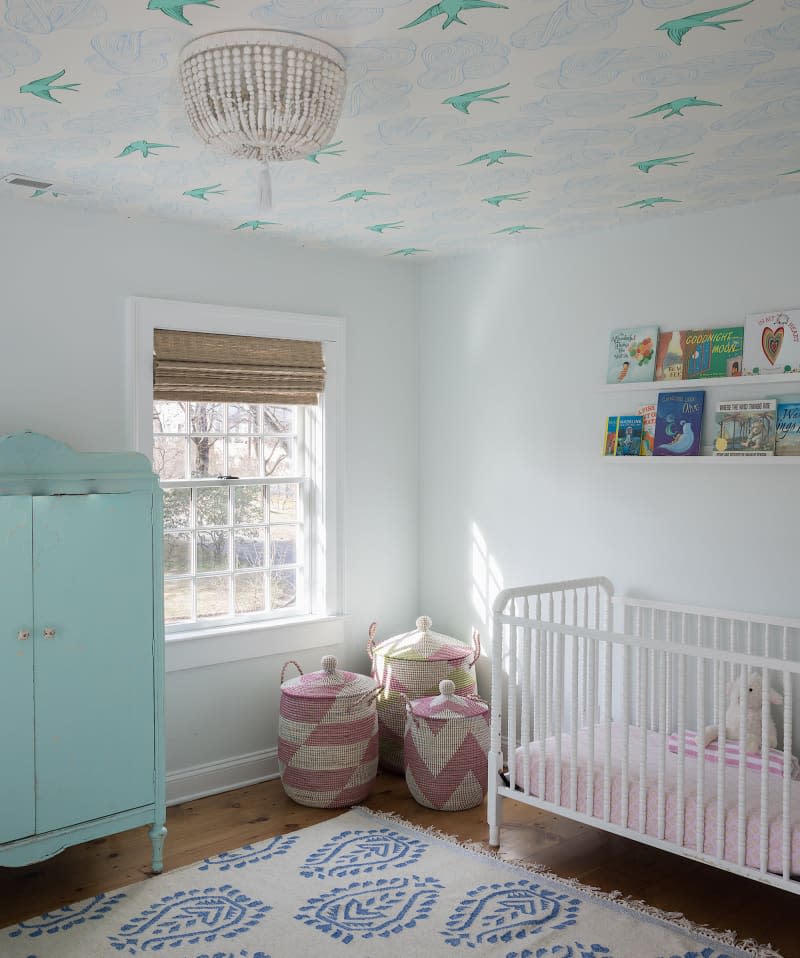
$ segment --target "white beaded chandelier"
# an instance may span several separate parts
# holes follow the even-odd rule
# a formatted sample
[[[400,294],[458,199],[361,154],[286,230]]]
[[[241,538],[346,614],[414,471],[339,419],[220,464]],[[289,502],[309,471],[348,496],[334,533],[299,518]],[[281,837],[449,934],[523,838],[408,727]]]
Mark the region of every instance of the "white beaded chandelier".
[[[265,163],[303,158],[331,141],[341,112],[345,89],[345,60],[338,50],[322,41],[301,34],[271,30],[239,30],[217,33],[197,38],[183,48],[180,59],[180,76],[188,118],[193,128],[205,143],[234,156],[250,158]],[[262,202],[269,189],[268,166],[262,175]]]

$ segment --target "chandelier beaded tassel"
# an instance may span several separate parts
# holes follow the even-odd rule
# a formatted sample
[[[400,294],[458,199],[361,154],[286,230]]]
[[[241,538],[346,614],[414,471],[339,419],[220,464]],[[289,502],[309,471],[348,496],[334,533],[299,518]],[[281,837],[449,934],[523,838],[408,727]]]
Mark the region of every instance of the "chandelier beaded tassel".
[[[337,50],[325,42],[299,34],[270,30],[238,30],[208,35],[191,41],[181,52],[180,77],[189,123],[206,144],[233,156],[254,159],[264,164],[260,178],[262,201],[272,198],[268,162],[300,159],[321,148],[332,139],[342,108],[346,83],[344,58]]]

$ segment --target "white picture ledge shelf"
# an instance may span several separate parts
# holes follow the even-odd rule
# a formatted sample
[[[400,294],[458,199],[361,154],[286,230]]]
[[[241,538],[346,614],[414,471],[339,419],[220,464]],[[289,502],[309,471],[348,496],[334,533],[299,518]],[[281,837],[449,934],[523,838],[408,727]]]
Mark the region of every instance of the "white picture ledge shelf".
[[[762,387],[767,385],[774,391],[773,387],[777,384],[793,387],[800,386],[800,373],[785,373],[783,374],[756,375],[733,377],[711,377],[687,380],[653,380],[645,382],[617,383],[606,383],[599,386],[597,391],[621,394],[628,392],[654,391],[662,391],[678,389],[704,389],[720,387]]]

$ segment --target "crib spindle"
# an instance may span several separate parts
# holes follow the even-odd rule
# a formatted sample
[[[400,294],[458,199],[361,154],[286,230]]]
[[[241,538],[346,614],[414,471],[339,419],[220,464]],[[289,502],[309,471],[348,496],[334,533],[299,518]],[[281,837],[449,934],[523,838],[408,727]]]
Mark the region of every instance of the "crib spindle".
[[[725,797],[726,774],[725,776],[726,734],[725,716],[727,709],[727,692],[725,680],[725,663],[721,659],[717,664],[717,691],[720,717],[719,724],[717,775],[717,818],[716,841],[716,854],[721,860],[724,856],[725,832],[725,818],[726,814]]]
[[[745,861],[746,834],[745,797],[746,750],[746,722],[748,705],[749,685],[749,676],[743,667],[740,671],[739,684],[739,694],[740,716],[737,809],[737,863],[741,866]],[[748,626],[747,637],[747,644],[751,647],[751,631]],[[762,751],[763,759],[762,765],[767,763],[767,753]],[[723,764],[723,756],[720,754],[720,764]]]
[[[520,743],[523,748],[523,791],[527,796],[530,792],[530,770],[531,754],[530,743],[532,739],[531,718],[531,653],[531,630],[529,626],[525,626],[522,630],[523,645],[522,652],[522,674],[523,678],[521,710],[521,726]],[[522,614],[525,619],[529,620],[529,601],[526,596],[522,602]]]

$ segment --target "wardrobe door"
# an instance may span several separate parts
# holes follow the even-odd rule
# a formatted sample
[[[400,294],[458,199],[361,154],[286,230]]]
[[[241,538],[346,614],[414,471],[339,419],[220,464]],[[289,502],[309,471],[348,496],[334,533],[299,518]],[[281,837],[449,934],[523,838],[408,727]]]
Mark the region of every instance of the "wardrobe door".
[[[35,830],[34,785],[33,622],[32,585],[31,581],[32,503],[30,496],[0,496],[0,646],[0,843],[31,835]]]
[[[148,492],[34,497],[34,589],[36,660],[36,820],[39,833],[153,803],[154,727],[152,496]]]

